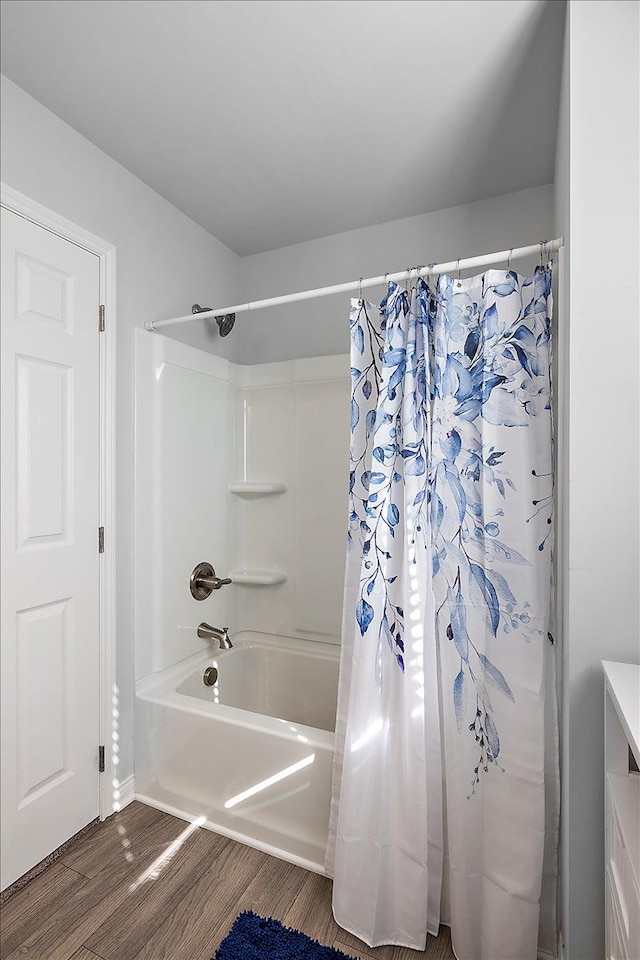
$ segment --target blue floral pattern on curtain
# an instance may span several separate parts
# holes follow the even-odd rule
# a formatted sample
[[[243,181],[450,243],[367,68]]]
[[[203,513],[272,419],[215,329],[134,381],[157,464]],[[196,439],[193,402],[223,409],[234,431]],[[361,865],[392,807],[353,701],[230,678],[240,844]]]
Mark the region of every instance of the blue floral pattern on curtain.
[[[453,646],[460,661],[450,693],[458,728],[476,739],[478,760],[473,771],[473,788],[492,764],[498,766],[501,744],[491,698],[515,699],[507,675],[486,653],[486,637],[511,633],[515,642],[547,635],[531,612],[530,598],[512,583],[511,570],[532,564],[502,536],[511,500],[523,497],[505,463],[506,452],[484,438],[488,425],[522,430],[543,411],[550,411],[550,324],[551,268],[538,267],[532,279],[491,270],[492,284],[482,279],[481,297],[473,299],[466,286],[442,275],[433,289],[420,280],[412,298],[393,282],[379,311],[364,301],[353,301],[350,318],[352,395],[349,545],[362,553],[360,587],[355,612],[360,634],[376,644],[376,684],[384,685],[385,649],[391,651],[395,669],[405,670],[405,611],[403,607],[403,565],[396,553],[397,534],[401,527],[411,549],[431,552],[437,640]],[[536,547],[547,550],[552,518],[553,487],[547,459],[541,470],[533,461],[527,468],[540,492],[531,500],[531,519],[544,514],[547,528]]]

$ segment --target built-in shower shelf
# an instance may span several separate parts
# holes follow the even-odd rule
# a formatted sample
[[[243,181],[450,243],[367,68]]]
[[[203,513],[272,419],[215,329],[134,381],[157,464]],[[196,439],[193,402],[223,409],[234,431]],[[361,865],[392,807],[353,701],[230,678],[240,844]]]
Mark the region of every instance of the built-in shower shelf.
[[[280,584],[286,581],[287,577],[285,572],[273,570],[260,570],[242,569],[240,570],[232,571],[229,575],[233,583],[244,585],[259,585],[263,586]]]
[[[234,482],[229,485],[229,492],[241,497],[248,498],[253,498],[278,494],[282,493],[286,491],[286,484],[283,482],[244,482]]]

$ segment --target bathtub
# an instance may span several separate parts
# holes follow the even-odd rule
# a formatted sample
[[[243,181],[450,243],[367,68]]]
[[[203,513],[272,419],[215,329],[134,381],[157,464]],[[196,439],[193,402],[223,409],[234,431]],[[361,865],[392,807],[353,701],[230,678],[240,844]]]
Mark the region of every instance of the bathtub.
[[[327,839],[339,658],[339,648],[330,644],[247,632],[232,636],[233,649],[219,652],[203,651],[136,684],[136,738],[144,737],[142,769],[136,768],[136,799],[184,819],[202,818],[209,829],[323,874]],[[218,681],[211,687],[203,683],[203,670],[212,665],[218,669]]]

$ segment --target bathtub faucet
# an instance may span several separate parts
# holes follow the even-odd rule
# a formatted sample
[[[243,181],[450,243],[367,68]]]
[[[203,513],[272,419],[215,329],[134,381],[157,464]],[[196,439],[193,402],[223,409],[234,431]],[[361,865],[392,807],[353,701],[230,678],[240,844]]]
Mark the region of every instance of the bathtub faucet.
[[[231,649],[233,646],[228,634],[228,627],[218,628],[212,626],[205,622],[201,622],[197,629],[198,638],[210,640],[218,640],[220,649],[223,650]]]

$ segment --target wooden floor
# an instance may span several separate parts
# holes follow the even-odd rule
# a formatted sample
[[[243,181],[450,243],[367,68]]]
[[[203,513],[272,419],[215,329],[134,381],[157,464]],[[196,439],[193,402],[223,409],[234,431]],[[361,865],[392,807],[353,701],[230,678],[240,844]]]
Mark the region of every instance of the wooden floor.
[[[336,925],[331,914],[331,881],[203,829],[193,829],[183,838],[189,824],[136,802],[79,838],[46,870],[7,900],[0,915],[0,957],[4,960],[173,960],[210,960],[240,911],[250,909],[301,930],[323,944],[332,945],[359,960],[453,960],[448,928],[442,927],[438,939],[430,937],[425,953],[397,947],[369,948]]]

